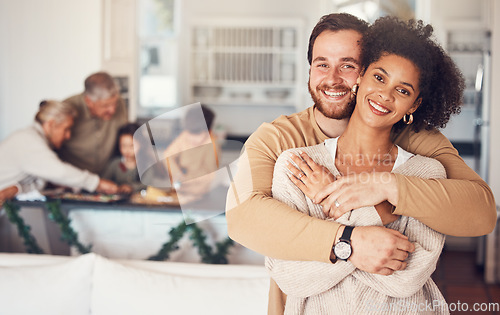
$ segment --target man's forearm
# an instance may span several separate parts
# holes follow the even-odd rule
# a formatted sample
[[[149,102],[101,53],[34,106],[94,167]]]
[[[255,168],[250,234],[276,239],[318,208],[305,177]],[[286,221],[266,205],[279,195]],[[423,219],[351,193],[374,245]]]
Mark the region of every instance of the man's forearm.
[[[455,236],[478,236],[488,234],[494,229],[496,222],[496,210],[494,197],[489,187],[482,181],[453,180],[449,179],[443,180],[427,180],[414,177],[408,177],[397,175],[399,194],[399,201],[394,213],[415,218],[437,231],[444,234]]]
[[[395,210],[395,214],[403,214],[417,219],[435,230],[444,234],[456,236],[478,236],[490,233],[494,228],[496,221],[496,208],[493,194],[486,182],[466,164],[447,138],[439,132],[433,131],[421,131],[417,133],[403,134],[399,137],[401,141],[397,143],[403,147],[408,146],[408,151],[438,160],[445,167],[447,179],[429,180],[412,177],[397,176],[399,195],[398,204]]]
[[[265,196],[257,195],[251,197],[236,207],[225,212],[228,225],[228,234],[235,241],[261,254],[275,258],[287,260],[318,261],[330,263],[330,253],[339,224],[334,222],[314,218],[299,212],[276,200]]]

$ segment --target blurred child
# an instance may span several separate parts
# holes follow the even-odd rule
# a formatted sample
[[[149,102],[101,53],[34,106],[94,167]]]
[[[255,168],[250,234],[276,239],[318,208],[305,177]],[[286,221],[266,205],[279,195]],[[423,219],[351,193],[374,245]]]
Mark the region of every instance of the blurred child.
[[[215,116],[214,112],[204,105],[201,105],[201,110],[197,107],[192,108],[186,112],[185,116],[182,123],[182,131],[177,138],[173,140],[164,153],[166,166],[173,186],[180,200],[185,202],[192,201],[199,199],[210,190],[215,176],[214,172],[218,169],[217,144],[211,133],[213,123]]]
[[[120,128],[118,132],[117,143],[121,156],[113,159],[108,165],[103,175],[103,177],[111,180],[115,182],[119,185],[119,192],[124,193],[130,193],[139,191],[146,188],[146,185],[142,184],[138,173],[135,153],[139,150],[139,143],[133,139],[134,132],[140,127],[134,123],[129,123]]]

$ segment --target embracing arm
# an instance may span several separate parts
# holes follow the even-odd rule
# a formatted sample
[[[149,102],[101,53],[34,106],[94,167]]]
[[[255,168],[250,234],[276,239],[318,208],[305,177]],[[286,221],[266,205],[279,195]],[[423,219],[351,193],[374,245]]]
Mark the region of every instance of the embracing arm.
[[[274,126],[270,124],[264,124],[251,136],[245,145],[245,152],[238,161],[238,170],[228,194],[226,209],[226,216],[229,236],[239,243],[264,255],[280,259],[316,261],[330,263],[330,253],[339,224],[311,217],[299,212],[283,203],[272,198],[271,189],[273,172],[277,156],[281,151],[281,136]],[[315,240],[313,245],[310,240]]]
[[[311,261],[296,261],[275,259],[270,257],[266,257],[266,266],[271,276],[286,295],[304,298],[321,293],[336,285],[355,270],[355,266],[347,262],[338,262],[334,264]],[[295,211],[319,218],[324,219],[320,206],[313,204],[292,181],[288,178],[287,162],[291,162],[291,158],[293,150],[282,153],[276,163],[274,171],[272,187],[273,197],[295,209]],[[315,240],[310,243],[314,246]]]
[[[431,229],[420,222],[412,218],[404,217],[409,222],[406,226],[405,233],[409,238],[410,241],[414,242],[415,250],[406,261],[408,266],[403,270],[396,271],[391,275],[383,276],[385,275],[373,274],[357,269],[352,275],[366,285],[379,292],[385,295],[402,298],[411,296],[420,290],[429,279],[434,271],[444,244],[445,236]]]
[[[434,158],[444,166],[448,179],[441,179],[437,180],[403,176],[396,173],[398,188],[398,202],[394,213],[415,218],[435,230],[444,234],[458,236],[477,236],[490,233],[494,228],[496,221],[495,201],[491,189],[462,159],[446,137],[437,131],[421,131],[417,133],[404,132],[396,139],[398,144],[410,152]]]
[[[22,147],[24,149],[18,153],[19,163],[22,167],[23,172],[50,182],[60,185],[79,188],[83,188],[89,191],[95,191],[99,185],[100,181],[98,176],[86,170],[82,170],[68,163],[61,161],[54,151],[41,139],[28,138],[32,140],[29,146]]]

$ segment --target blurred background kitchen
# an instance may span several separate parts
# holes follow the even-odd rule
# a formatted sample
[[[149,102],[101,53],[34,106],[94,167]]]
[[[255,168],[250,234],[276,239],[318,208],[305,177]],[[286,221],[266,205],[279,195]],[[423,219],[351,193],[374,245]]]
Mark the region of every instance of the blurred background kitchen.
[[[308,65],[306,55],[309,32],[322,15],[333,12],[349,12],[371,21],[382,15],[390,14],[405,18],[419,18],[433,25],[438,39],[449,52],[463,71],[467,85],[462,113],[452,119],[444,133],[454,144],[466,162],[489,183],[498,201],[500,197],[500,159],[500,146],[495,145],[500,133],[500,1],[492,0],[258,0],[251,1],[229,0],[19,0],[0,0],[0,140],[19,128],[30,125],[40,100],[47,98],[62,99],[82,89],[82,81],[88,74],[101,70],[111,73],[120,83],[122,96],[127,100],[130,120],[144,122],[179,106],[200,102],[206,104],[216,112],[215,132],[222,138],[244,141],[262,122],[268,122],[281,115],[300,111],[313,104],[307,91]],[[500,281],[500,243],[497,230],[485,238],[448,238],[446,248],[460,253],[485,272],[478,275],[489,283]],[[226,158],[231,159],[236,151],[226,146]],[[170,131],[165,123],[165,135]]]

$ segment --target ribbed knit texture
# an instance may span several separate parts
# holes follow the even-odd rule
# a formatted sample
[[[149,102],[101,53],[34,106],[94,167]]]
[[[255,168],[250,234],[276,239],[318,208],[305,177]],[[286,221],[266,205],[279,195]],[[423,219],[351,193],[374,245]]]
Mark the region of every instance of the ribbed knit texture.
[[[313,261],[286,261],[266,257],[266,266],[271,276],[287,296],[285,314],[423,314],[449,314],[444,298],[431,278],[444,244],[444,236],[412,218],[401,216],[398,220],[385,226],[405,234],[415,245],[415,251],[408,257],[406,269],[387,276],[372,274],[357,269],[350,262],[338,261],[334,264],[330,264]],[[272,194],[274,198],[308,215],[327,220],[320,206],[313,203],[288,178],[287,161],[294,164],[290,156],[301,151],[305,152],[317,163],[325,166],[335,175],[340,175],[330,154],[323,143],[315,146],[287,150],[281,154],[276,163],[273,178]],[[437,160],[416,155],[393,171],[404,175],[436,179],[447,177],[444,168]],[[383,225],[374,206],[360,208],[347,213],[336,221],[342,224],[352,226]],[[432,309],[433,304],[440,303]]]

